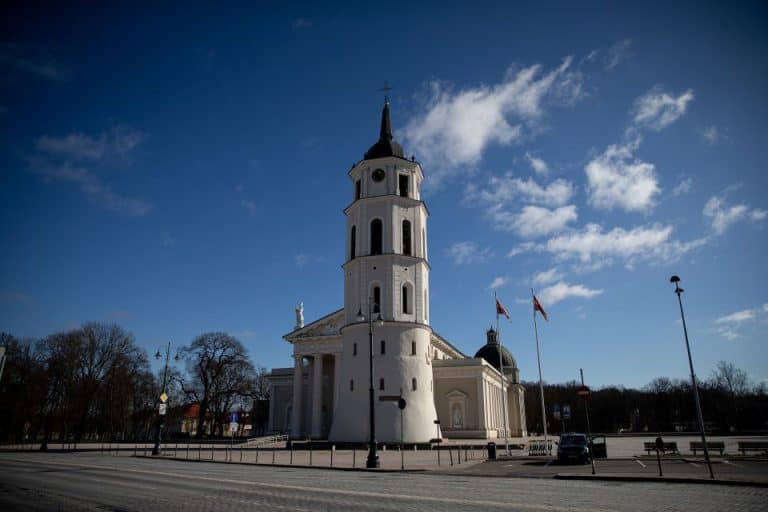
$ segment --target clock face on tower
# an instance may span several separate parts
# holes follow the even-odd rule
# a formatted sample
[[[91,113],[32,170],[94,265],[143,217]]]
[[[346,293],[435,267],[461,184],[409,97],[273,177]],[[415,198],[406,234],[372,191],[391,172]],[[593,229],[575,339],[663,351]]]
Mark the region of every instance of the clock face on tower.
[[[374,170],[372,174],[372,178],[374,182],[381,182],[385,177],[385,172],[382,168],[378,168]]]

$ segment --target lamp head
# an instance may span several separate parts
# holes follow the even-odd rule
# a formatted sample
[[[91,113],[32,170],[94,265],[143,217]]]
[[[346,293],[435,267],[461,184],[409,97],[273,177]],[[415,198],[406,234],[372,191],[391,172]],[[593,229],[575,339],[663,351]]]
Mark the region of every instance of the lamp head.
[[[361,322],[365,321],[365,317],[362,313],[362,311],[360,308],[357,313],[356,318],[359,322]]]
[[[671,276],[670,281],[672,283],[676,283],[680,282],[680,278],[676,275],[672,275],[674,276]]]

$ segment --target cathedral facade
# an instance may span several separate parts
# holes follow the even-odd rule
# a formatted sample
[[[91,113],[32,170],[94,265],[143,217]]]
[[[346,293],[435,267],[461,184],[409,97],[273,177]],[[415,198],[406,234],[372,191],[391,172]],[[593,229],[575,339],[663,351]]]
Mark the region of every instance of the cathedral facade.
[[[346,240],[344,272],[344,307],[304,326],[303,311],[297,310],[297,327],[283,338],[293,345],[294,368],[273,369],[269,377],[271,389],[269,430],[288,433],[294,438],[320,438],[338,442],[367,442],[369,433],[369,398],[373,387],[377,441],[396,442],[402,437],[405,443],[425,443],[437,437],[494,438],[508,436],[526,436],[523,390],[513,356],[497,344],[495,331],[489,329],[487,342],[474,358],[469,358],[431,328],[429,317],[429,271],[427,236],[428,211],[419,194],[424,175],[418,161],[406,159],[400,145],[393,139],[389,103],[384,102],[379,139],[349,171],[353,201],[346,209]],[[394,397],[404,398],[407,404],[401,415]]]

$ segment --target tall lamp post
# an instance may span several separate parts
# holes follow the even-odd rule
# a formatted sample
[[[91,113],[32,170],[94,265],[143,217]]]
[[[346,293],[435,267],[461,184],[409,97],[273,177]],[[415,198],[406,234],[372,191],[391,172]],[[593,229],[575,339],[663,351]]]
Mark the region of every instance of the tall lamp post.
[[[367,318],[368,324],[369,346],[369,418],[370,422],[369,429],[369,451],[366,463],[366,468],[377,468],[381,465],[377,451],[377,447],[375,427],[374,377],[373,346],[373,326],[374,322],[373,315],[378,314],[376,321],[378,326],[384,325],[381,317],[379,304],[372,304],[372,299],[369,297],[367,308],[368,312]],[[360,308],[356,319],[361,322],[365,321],[366,317]]]
[[[673,275],[669,281],[675,285],[675,292],[678,298],[686,346],[694,396],[698,422],[701,434],[703,449],[706,461],[709,469],[710,477],[714,480],[714,476],[710,459],[706,442],[704,423],[700,402],[696,376],[695,376],[684,314],[681,296],[684,290],[678,286],[680,279],[677,275]]]
[[[160,408],[158,405],[158,411],[156,435],[155,443],[152,451],[152,455],[159,455],[163,422],[163,416],[160,412]],[[169,366],[170,342],[167,343],[165,354],[165,361],[162,386],[161,395],[165,394],[166,390]],[[163,357],[159,349],[155,355],[155,356],[158,361]],[[174,359],[178,361],[180,356],[177,353]]]

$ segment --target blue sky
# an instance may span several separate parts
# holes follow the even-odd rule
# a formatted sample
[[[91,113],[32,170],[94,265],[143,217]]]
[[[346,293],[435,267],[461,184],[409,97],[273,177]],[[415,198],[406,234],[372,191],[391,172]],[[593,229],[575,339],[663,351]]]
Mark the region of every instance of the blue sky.
[[[346,171],[377,138],[383,83],[389,82],[395,138],[422,163],[427,180],[423,196],[430,210],[431,320],[434,328],[470,356],[484,343],[484,330],[494,322],[493,293],[497,292],[513,318],[502,326],[502,338],[517,358],[523,380],[537,379],[530,297],[532,285],[551,319],[540,323],[544,377],[550,383],[576,379],[581,366],[592,385],[643,386],[656,376],[687,377],[687,361],[670,274],[680,274],[697,374],[706,378],[718,360],[732,361],[756,382],[768,379],[764,343],[768,329],[766,257],[768,80],[766,6],[760,3],[651,5],[510,3],[363,4],[265,3],[179,9],[3,7],[0,47],[0,195],[2,262],[0,269],[0,328],[20,336],[41,336],[93,320],[116,322],[130,330],[151,353],[168,339],[180,346],[206,330],[223,330],[239,336],[260,366],[290,366],[290,346],[280,337],[293,328],[295,303],[303,300],[308,321],[341,307],[345,208],[353,195]]]

